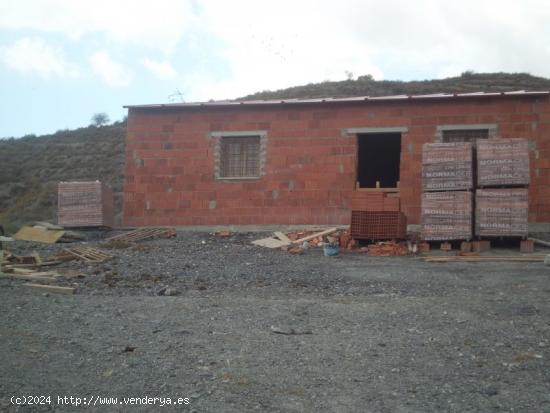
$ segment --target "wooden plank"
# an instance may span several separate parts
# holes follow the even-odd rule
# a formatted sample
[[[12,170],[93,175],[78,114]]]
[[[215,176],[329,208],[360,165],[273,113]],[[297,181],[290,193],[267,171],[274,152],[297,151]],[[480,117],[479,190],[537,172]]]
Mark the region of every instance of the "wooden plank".
[[[283,233],[279,231],[275,232],[274,231],[274,235],[282,241],[286,242],[290,244],[292,241]]]
[[[331,228],[326,230],[325,230],[296,240],[291,242],[294,244],[299,244],[305,242],[303,241],[308,241],[315,238],[323,236],[328,235],[337,231],[339,229],[337,228]]]
[[[535,238],[529,237],[528,240],[530,240],[534,242],[536,244],[542,245],[543,246],[550,247],[550,242],[542,240]]]
[[[37,281],[49,283],[52,283],[56,281],[56,278],[50,276],[36,275],[41,273],[33,274],[19,274],[15,273],[11,274],[9,273],[7,274],[5,273],[0,276],[2,278],[6,278],[19,279],[29,281]]]
[[[65,249],[65,251],[70,252],[68,253],[72,254],[82,260],[88,262],[94,260],[91,260],[87,257],[86,256],[81,254],[77,252],[72,249]]]
[[[17,240],[29,241],[52,244],[57,242],[63,235],[65,231],[51,231],[41,227],[31,227],[25,226],[20,229],[13,237]]]
[[[40,264],[16,264],[14,263],[6,264],[7,267],[12,268],[33,268],[46,266],[50,266],[57,265],[61,263],[61,261],[45,261],[47,262],[43,262]]]
[[[485,257],[481,256],[477,257],[461,256],[455,257],[423,257],[425,262],[543,262],[545,257],[543,256],[497,256]]]
[[[75,288],[69,287],[52,286],[48,285],[35,284],[31,283],[28,283],[21,286],[39,290],[40,290],[48,292],[62,294],[71,295],[75,293]]]
[[[289,244],[276,238],[270,237],[271,238],[266,238],[253,241],[252,240],[252,244],[264,247],[271,248],[280,248],[280,247],[289,245]]]

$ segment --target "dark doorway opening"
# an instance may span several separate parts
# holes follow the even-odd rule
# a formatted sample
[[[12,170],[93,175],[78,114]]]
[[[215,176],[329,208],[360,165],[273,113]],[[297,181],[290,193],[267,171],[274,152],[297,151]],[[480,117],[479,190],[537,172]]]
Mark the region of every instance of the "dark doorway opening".
[[[358,148],[357,179],[360,188],[397,188],[400,177],[401,133],[370,133],[357,135]]]

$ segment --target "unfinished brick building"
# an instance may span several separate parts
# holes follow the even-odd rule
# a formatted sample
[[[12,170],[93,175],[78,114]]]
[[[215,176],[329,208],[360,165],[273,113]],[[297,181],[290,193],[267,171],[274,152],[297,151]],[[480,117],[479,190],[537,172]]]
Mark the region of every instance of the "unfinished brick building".
[[[271,224],[350,224],[351,198],[358,191],[384,191],[399,194],[401,211],[406,215],[408,224],[418,224],[420,219],[422,145],[427,142],[446,142],[519,137],[529,139],[531,174],[529,193],[529,221],[534,224],[550,223],[550,107],[549,92],[521,92],[504,93],[442,94],[433,95],[234,102],[191,103],[129,106],[124,195],[124,224],[139,226],[162,225]]]

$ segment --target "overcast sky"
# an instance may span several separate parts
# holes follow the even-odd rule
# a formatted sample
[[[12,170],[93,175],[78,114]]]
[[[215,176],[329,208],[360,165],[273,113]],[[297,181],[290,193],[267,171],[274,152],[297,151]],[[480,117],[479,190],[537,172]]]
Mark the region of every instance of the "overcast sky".
[[[348,71],[356,76],[371,74],[376,79],[411,80],[455,76],[466,70],[524,72],[550,78],[550,4],[548,0],[530,1],[346,0],[331,1],[157,0],[0,0],[0,137],[47,133],[87,125],[95,112],[106,112],[113,121],[125,116],[124,104],[155,103],[232,98],[262,90],[279,88],[326,80],[344,80]]]

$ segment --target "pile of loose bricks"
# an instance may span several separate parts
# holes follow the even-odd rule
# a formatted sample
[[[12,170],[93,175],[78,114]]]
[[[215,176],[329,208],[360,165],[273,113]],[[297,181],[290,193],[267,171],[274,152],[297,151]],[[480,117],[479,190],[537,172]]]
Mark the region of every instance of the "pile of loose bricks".
[[[352,213],[350,229],[351,235],[354,239],[383,240],[392,239],[400,239],[406,237],[406,218],[400,209],[400,199],[398,193],[390,193],[379,191],[358,191],[353,192],[351,205]]]
[[[478,141],[475,147],[470,143],[426,143],[423,148],[422,169],[423,190],[422,201],[422,236],[425,241],[437,241],[468,240],[474,237],[526,237],[528,230],[528,201],[529,163],[528,142],[523,139],[491,139]]]
[[[60,182],[58,185],[58,224],[67,227],[112,227],[114,223],[114,207],[113,194],[111,188],[99,181],[77,182]]]

